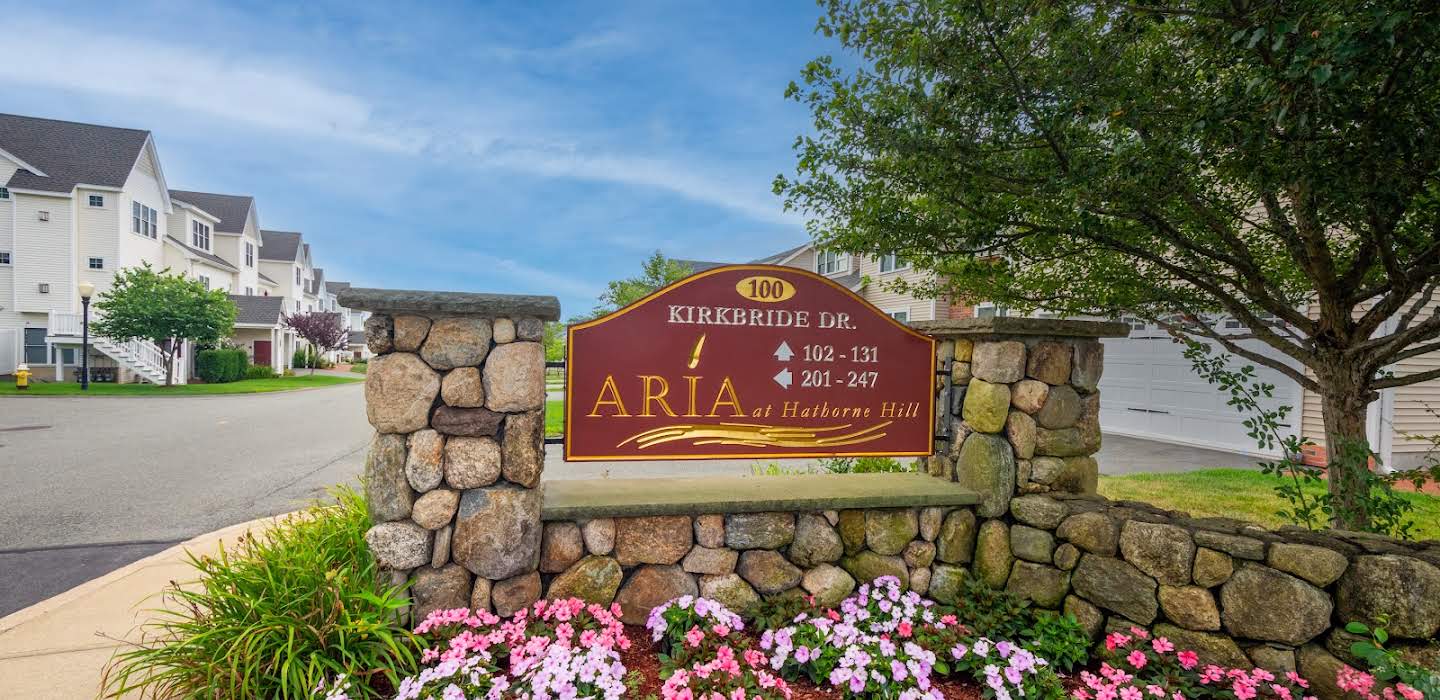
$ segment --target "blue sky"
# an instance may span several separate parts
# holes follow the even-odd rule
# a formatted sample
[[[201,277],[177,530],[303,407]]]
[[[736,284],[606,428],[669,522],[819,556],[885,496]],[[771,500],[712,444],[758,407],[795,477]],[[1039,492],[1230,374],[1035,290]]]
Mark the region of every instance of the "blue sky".
[[[328,277],[366,286],[556,294],[567,316],[588,310],[607,280],[629,275],[656,248],[675,257],[741,261],[804,242],[803,220],[786,212],[769,188],[776,173],[793,172],[792,142],[809,124],[804,107],[783,99],[783,90],[808,60],[833,49],[813,31],[819,10],[812,2],[620,2],[575,3],[251,3],[147,2],[98,4],[54,2],[6,8],[8,68],[0,73],[0,111],[152,130],[170,187],[256,195],[264,227],[304,231]]]

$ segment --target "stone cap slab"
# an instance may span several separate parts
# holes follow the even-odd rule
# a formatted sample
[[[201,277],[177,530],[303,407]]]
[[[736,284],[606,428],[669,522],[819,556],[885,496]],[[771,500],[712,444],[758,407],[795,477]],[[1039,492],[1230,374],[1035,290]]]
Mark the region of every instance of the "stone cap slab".
[[[1131,329],[1126,323],[1112,321],[1102,321],[1014,317],[989,317],[915,322],[909,325],[917,330],[940,339],[977,336],[993,336],[1008,335],[1101,338],[1108,337],[1127,337]]]
[[[531,317],[546,321],[558,321],[560,314],[559,300],[553,296],[407,290],[352,287],[337,294],[337,303],[347,308],[388,314],[405,313],[424,313],[479,316],[489,318],[512,318]]]
[[[679,515],[781,511],[806,511],[927,506],[960,506],[978,504],[982,499],[977,493],[958,484],[922,474],[809,474],[776,476],[733,476],[666,478],[559,480],[544,481],[543,520],[566,520],[632,516]]]

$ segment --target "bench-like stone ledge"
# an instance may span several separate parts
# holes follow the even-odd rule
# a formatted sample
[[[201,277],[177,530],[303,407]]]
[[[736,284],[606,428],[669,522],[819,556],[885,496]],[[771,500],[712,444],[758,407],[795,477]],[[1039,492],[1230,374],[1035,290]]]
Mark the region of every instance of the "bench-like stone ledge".
[[[420,314],[465,315],[487,318],[510,318],[531,317],[546,321],[557,321],[560,314],[559,302],[554,296],[458,292],[439,292],[351,287],[337,294],[338,303],[348,308],[383,314]]]
[[[921,474],[808,474],[804,475],[562,480],[546,480],[542,485],[544,489],[542,516],[543,520],[580,520],[609,517],[789,511],[800,511],[974,505],[981,501],[980,495],[956,483]]]

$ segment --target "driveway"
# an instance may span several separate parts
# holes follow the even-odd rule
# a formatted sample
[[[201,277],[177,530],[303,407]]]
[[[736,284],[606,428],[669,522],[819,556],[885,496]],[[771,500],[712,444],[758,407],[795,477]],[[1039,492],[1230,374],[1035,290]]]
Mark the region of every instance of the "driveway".
[[[45,598],[181,540],[239,522],[293,510],[338,483],[357,482],[371,430],[365,418],[362,385],[358,384],[284,393],[223,396],[133,398],[0,398],[0,599],[0,615]]]
[[[1257,469],[1260,458],[1240,453],[1167,443],[1106,433],[1103,437],[1101,450],[1096,456],[1101,473],[1107,475],[1120,475],[1134,473],[1176,473],[1212,468],[1230,468]]]

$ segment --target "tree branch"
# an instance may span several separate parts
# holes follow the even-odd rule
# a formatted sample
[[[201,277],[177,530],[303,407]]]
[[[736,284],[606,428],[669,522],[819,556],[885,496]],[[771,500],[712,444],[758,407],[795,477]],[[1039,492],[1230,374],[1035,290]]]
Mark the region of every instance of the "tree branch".
[[[1175,333],[1203,336],[1219,343],[1227,350],[1236,355],[1278,371],[1294,380],[1303,387],[1316,393],[1321,393],[1322,389],[1318,383],[1303,372],[1275,358],[1244,348],[1206,324],[1196,321],[1189,324],[1177,325],[1158,318],[1148,319],[1168,331]]]
[[[1404,376],[1394,377],[1378,380],[1371,384],[1371,388],[1376,390],[1410,385],[1436,379],[1440,379],[1440,368],[1428,371]]]

